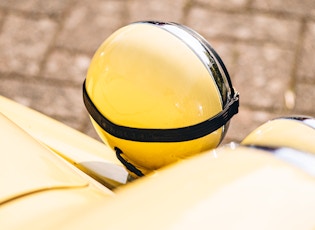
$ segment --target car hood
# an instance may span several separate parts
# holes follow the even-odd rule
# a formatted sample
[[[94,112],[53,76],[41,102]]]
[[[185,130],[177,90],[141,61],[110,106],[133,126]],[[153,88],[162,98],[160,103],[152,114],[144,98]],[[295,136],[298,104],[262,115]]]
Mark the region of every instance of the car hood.
[[[85,187],[89,185],[81,176],[70,169],[68,164],[58,156],[30,136],[6,117],[0,113],[0,137],[1,156],[0,167],[0,181],[1,185],[0,196],[0,204],[2,204],[23,196],[41,191],[65,188]]]

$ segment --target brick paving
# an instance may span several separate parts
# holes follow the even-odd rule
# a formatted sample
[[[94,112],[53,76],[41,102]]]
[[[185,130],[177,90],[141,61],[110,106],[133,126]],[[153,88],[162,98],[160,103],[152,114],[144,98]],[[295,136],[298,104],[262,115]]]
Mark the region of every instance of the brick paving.
[[[0,94],[51,116],[93,137],[98,138],[91,125],[82,101],[81,88],[91,57],[101,42],[117,29],[133,21],[152,20],[175,21],[189,26],[199,32],[215,47],[227,66],[235,86],[241,95],[240,113],[233,119],[225,142],[241,140],[256,127],[269,119],[289,114],[302,114],[315,116],[315,2],[311,0],[200,0],[92,0],[86,1],[78,0],[47,1],[43,0],[0,0]]]

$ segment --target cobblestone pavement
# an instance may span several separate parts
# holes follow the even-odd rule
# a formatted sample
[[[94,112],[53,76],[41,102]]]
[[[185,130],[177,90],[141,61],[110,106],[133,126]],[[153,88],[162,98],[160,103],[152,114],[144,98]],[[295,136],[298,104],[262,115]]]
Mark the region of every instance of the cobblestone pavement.
[[[146,20],[154,20],[173,21],[185,24],[202,34],[216,49],[226,64],[235,86],[241,95],[240,113],[233,119],[226,140],[240,141],[254,128],[272,118],[290,114],[302,114],[315,116],[315,0],[171,0],[88,0],[59,0],[55,1],[37,0],[0,0],[0,94],[44,113],[96,138],[96,135],[91,125],[82,101],[81,88],[91,57],[100,44],[115,30],[133,21]]]

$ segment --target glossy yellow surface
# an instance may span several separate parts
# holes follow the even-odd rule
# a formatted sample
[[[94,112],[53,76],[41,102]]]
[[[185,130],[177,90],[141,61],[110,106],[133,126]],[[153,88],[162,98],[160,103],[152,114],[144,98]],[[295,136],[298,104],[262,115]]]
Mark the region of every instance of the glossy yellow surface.
[[[250,229],[315,229],[315,223],[314,213],[315,207],[315,178],[297,168],[278,159],[269,153],[244,147],[230,148],[225,147],[192,158],[158,171],[154,174],[138,180],[116,192],[116,197],[104,205],[100,204],[87,214],[82,212],[78,217],[79,221],[74,221],[64,227],[72,229],[101,228],[105,225],[107,229]]]
[[[268,122],[262,125],[256,129],[245,138],[242,142],[242,144],[247,145],[254,145],[268,147],[288,147],[299,150],[311,153],[315,153],[315,129],[306,125],[303,122],[291,119],[276,119]]]
[[[44,144],[74,165],[99,181],[111,187],[115,187],[126,182],[128,176],[127,172],[121,164],[116,158],[112,150],[103,144],[61,123],[42,114],[30,109],[4,97],[0,96],[0,111],[37,140]]]
[[[0,223],[1,229],[46,229],[46,225],[51,229],[57,228],[63,224],[68,218],[75,218],[75,214],[86,207],[111,198],[115,194],[111,191],[80,171],[40,143],[2,114],[0,112],[0,144],[1,148],[0,175],[0,182],[1,186],[0,193]]]
[[[164,168],[115,190],[115,194],[111,191],[77,169],[36,140],[4,116],[0,114],[0,143],[1,147],[0,178],[1,185],[0,194],[0,229],[142,229],[315,229],[314,211],[315,207],[315,178],[301,169],[276,157],[271,153],[260,150],[238,146],[233,144],[183,160]]]
[[[88,213],[91,207],[97,206],[100,201],[104,204],[107,199],[110,199],[110,196],[106,196],[94,188],[88,187],[82,187],[84,188],[60,189],[52,189],[43,191],[39,193],[33,193],[21,199],[15,200],[9,203],[3,204],[0,207],[0,223],[1,229],[20,230],[53,230],[60,229],[70,221],[76,221],[78,214],[84,212]]]
[[[222,110],[222,104],[219,91],[214,80],[196,54],[181,40],[165,30],[151,24],[138,23],[121,28],[108,38],[97,51],[91,62],[86,81],[87,92],[98,109],[106,118],[119,125],[137,128],[176,128],[194,125],[211,118]],[[95,125],[102,139],[113,147],[118,147],[125,153],[124,157],[137,166],[145,168],[150,171],[161,167],[177,160],[217,146],[221,138],[222,128],[202,138],[178,143],[147,143],[124,140],[114,137],[103,131],[99,126]]]
[[[68,187],[84,187],[88,185],[83,179],[64,166],[59,169],[58,165],[63,165],[60,159],[48,151],[48,149],[41,145],[29,136],[21,131],[19,127],[16,126],[0,113],[1,139],[0,137],[1,154],[0,169],[1,183],[3,186],[0,191],[0,203],[3,203],[16,197],[39,190],[43,190],[51,188]]]

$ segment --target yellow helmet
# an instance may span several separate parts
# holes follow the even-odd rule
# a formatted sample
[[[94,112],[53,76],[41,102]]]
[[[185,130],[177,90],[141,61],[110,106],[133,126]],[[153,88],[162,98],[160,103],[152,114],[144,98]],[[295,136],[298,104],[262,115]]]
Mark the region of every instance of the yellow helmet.
[[[220,57],[210,45],[199,34],[181,24],[146,21],[129,24],[113,33],[97,50],[91,62],[83,88],[84,101],[87,109],[92,119],[93,124],[103,141],[116,150],[116,154],[119,159],[133,175],[141,176],[179,159],[216,147],[225,135],[231,117],[238,112],[238,93],[234,90],[227,71]]]
[[[306,116],[288,116],[274,119],[267,122],[262,125],[249,134],[241,143],[243,145],[260,147],[267,148],[279,148],[284,147],[315,154],[315,118],[310,117]]]

